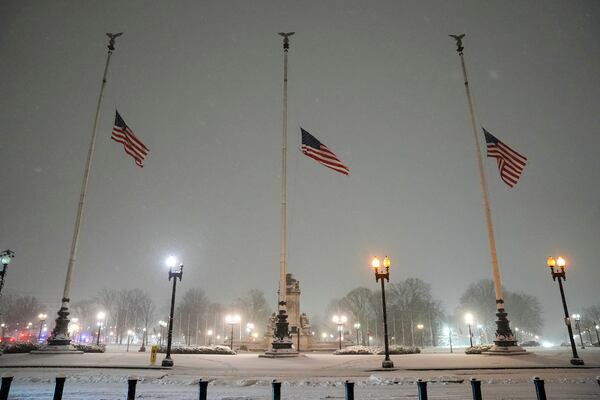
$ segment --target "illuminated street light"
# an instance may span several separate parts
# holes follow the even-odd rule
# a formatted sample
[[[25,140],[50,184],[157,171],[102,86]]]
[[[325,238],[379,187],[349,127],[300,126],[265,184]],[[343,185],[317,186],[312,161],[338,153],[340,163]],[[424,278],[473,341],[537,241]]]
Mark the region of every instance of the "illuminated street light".
[[[474,318],[472,314],[470,313],[466,313],[464,317],[465,318],[465,322],[468,326],[469,333],[470,347],[473,347],[472,334],[471,325],[473,324]]]
[[[211,329],[207,330],[206,334],[208,337],[208,346],[211,346],[211,340],[213,335],[213,331],[214,330]]]
[[[241,319],[240,315],[236,314],[234,315],[226,315],[225,319],[227,324],[229,324],[231,327],[230,348],[233,352],[233,333],[234,325],[241,323]]]
[[[183,273],[183,264],[179,264],[179,270],[174,272],[173,268],[177,265],[177,259],[173,256],[169,256],[166,261],[166,265],[169,267],[169,272],[168,277],[169,281],[173,278],[172,296],[171,299],[169,319],[168,332],[167,344],[166,357],[162,361],[162,367],[172,367],[174,363],[171,357],[172,334],[173,328],[173,319],[175,304],[176,287],[177,277],[181,282]]]
[[[7,267],[11,262],[15,255],[16,254],[12,251],[7,249],[1,253],[0,254],[0,261],[3,266],[2,272],[1,270],[0,273],[0,295],[2,290],[4,283],[5,276],[7,271]]]
[[[389,270],[391,263],[390,259],[386,256],[383,263],[386,270],[380,272],[380,262],[378,258],[374,257],[371,263],[371,267],[372,267],[375,274],[376,282],[381,280],[382,302],[383,313],[384,331],[384,346],[385,358],[382,364],[382,368],[393,368],[394,365],[389,356],[389,344],[388,340],[387,317],[386,305],[385,296],[385,288],[384,281],[389,281]]]
[[[423,333],[424,325],[420,323],[416,325],[417,330],[420,332],[421,342],[421,346],[423,349],[424,345],[424,331]]]
[[[580,322],[581,318],[580,314],[573,314],[572,317],[575,321],[576,328],[578,331],[582,349],[585,349],[584,342],[583,344],[583,339],[580,326]]]
[[[98,327],[97,340],[96,344],[99,346],[100,345],[100,341],[101,329],[103,325],[103,322],[106,316],[107,315],[103,312],[101,311],[97,313],[97,323]]]
[[[566,279],[566,270],[565,272],[566,262],[564,258],[559,256],[556,261],[551,255],[547,259],[547,265],[550,269],[553,280],[558,280],[565,318],[565,323],[567,327],[573,356],[570,361],[572,365],[584,365],[584,361],[578,356],[574,339],[566,301],[562,281]],[[556,271],[555,268],[558,264],[560,270]]]
[[[334,315],[332,319],[333,322],[337,325],[339,340],[339,350],[343,349],[342,348],[342,333],[344,324],[347,322],[347,318],[345,315],[337,316],[339,315]]]
[[[448,335],[449,340],[450,352],[453,353],[452,340],[452,332],[450,328],[448,327],[444,327],[443,330],[444,334]]]
[[[47,317],[47,314],[43,313],[40,313],[38,316],[39,321],[40,319],[40,327],[38,337],[38,342],[42,341],[41,340],[42,330]]]
[[[131,336],[132,336],[134,332],[132,330],[128,330],[127,333],[128,337],[127,338],[127,347],[126,352],[129,352],[129,348]]]

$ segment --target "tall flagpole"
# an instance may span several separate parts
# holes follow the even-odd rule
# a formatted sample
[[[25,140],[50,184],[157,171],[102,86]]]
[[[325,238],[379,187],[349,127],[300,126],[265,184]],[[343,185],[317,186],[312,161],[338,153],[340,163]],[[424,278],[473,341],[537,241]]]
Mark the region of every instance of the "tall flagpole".
[[[497,328],[495,336],[494,345],[490,352],[494,354],[521,354],[526,351],[519,347],[510,328],[505,310],[497,255],[487,186],[484,171],[479,139],[476,123],[472,98],[468,81],[466,68],[464,58],[462,40],[466,34],[448,35],[456,40],[457,50],[460,57],[472,129],[477,159],[480,182],[480,189],[482,194],[484,213],[486,223],[490,254],[492,265],[492,273],[496,299],[497,318],[496,322]]]
[[[289,38],[295,32],[280,32],[279,35],[283,37],[284,72],[283,79],[283,112],[282,143],[282,170],[281,193],[281,204],[280,217],[281,221],[280,238],[280,251],[279,274],[278,297],[278,313],[276,319],[274,337],[271,346],[263,356],[266,357],[286,357],[299,355],[297,350],[292,347],[293,344],[290,335],[287,311],[286,292],[286,268],[287,264],[286,251],[286,231],[287,209],[287,100],[288,66]]]
[[[68,330],[69,318],[68,320],[69,311],[68,307],[72,277],[74,270],[84,209],[88,183],[95,144],[100,111],[110,60],[114,49],[115,39],[123,34],[122,32],[117,34],[107,33],[109,38],[108,51],[93,125],[92,135],[88,152],[87,157],[81,190],[76,220],[73,235],[68,265],[62,299],[61,309],[58,312],[58,318],[55,320],[56,324],[51,336],[48,340],[48,350],[69,350],[70,340]]]

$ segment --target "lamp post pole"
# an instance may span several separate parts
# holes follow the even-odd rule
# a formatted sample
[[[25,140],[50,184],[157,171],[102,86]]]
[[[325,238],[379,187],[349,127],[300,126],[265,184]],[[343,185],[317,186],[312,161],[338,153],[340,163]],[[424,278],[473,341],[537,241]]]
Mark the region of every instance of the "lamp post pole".
[[[354,326],[356,333],[356,344],[359,345],[359,333],[360,323],[355,323]]]
[[[465,316],[465,321],[468,327],[470,344],[470,347],[473,347],[473,342],[472,338],[473,338],[471,327],[472,323],[473,325],[474,318],[472,314],[470,313],[466,313]],[[516,337],[515,340],[516,342]]]
[[[449,343],[450,349],[450,353],[453,353],[452,338],[452,332],[450,328],[447,328],[448,330]]]
[[[584,365],[584,361],[578,356],[573,334],[572,328],[564,292],[562,281],[566,279],[566,272],[565,270],[566,262],[564,258],[560,257],[556,260],[552,257],[548,257],[547,261],[547,265],[550,269],[553,280],[558,280],[559,287],[563,306],[565,323],[567,328],[573,356],[570,362],[573,365]],[[556,272],[554,268],[557,264],[560,269]]]
[[[424,345],[424,332],[423,334],[424,325],[420,323],[416,326],[420,333],[421,342],[421,346],[423,349]]]
[[[38,343],[40,343],[43,326],[44,322],[45,323],[47,316],[48,315],[44,313],[40,313],[38,316],[38,317],[40,321],[40,326],[38,336]]]
[[[593,325],[596,333],[598,344],[600,347],[600,336],[598,330],[599,327],[597,323],[595,322],[597,321],[593,321]]]
[[[167,264],[169,267],[169,281],[173,278],[172,294],[170,308],[168,331],[167,346],[167,350],[166,357],[163,359],[162,364],[163,367],[172,367],[174,363],[171,357],[172,334],[173,332],[173,320],[174,310],[176,291],[176,287],[177,277],[181,282],[183,273],[183,264],[179,264],[179,271],[173,271],[173,267],[177,264],[175,257],[169,257],[167,260]]]
[[[575,321],[576,328],[578,331],[579,336],[582,350],[583,349],[585,349],[581,330],[580,325],[580,318],[581,320],[580,314],[573,314],[572,316]]]
[[[1,296],[1,292],[4,285],[5,276],[7,271],[7,267],[15,256],[15,253],[11,250],[7,249],[0,254],[0,259],[3,266],[2,272],[1,270],[0,273],[0,294]]]
[[[230,348],[233,352],[233,345],[234,325],[240,323],[241,323],[241,319],[240,315],[235,314],[237,315],[226,315],[225,320],[226,323],[230,325],[231,329],[230,344]]]
[[[384,333],[384,346],[385,358],[382,364],[382,368],[393,368],[394,365],[389,356],[389,347],[388,336],[387,317],[386,305],[385,292],[385,286],[384,282],[387,280],[389,283],[389,270],[391,263],[389,257],[386,256],[384,259],[384,263],[385,271],[381,273],[379,269],[380,264],[379,259],[376,257],[373,259],[371,265],[374,271],[375,275],[376,282],[381,280],[382,303],[383,311]]]
[[[347,321],[347,317],[343,315],[342,316],[334,315],[333,318],[333,322],[337,325],[339,341],[339,349],[341,352],[342,346],[342,335],[343,327],[346,321]]]

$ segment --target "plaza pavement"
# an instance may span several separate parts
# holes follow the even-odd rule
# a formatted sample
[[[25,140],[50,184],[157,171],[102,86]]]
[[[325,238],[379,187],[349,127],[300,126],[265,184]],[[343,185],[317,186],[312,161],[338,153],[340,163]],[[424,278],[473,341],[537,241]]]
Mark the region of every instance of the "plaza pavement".
[[[194,374],[215,377],[243,377],[262,376],[305,378],[314,377],[367,377],[376,372],[396,373],[409,372],[413,375],[417,372],[423,373],[427,371],[494,370],[543,370],[586,371],[600,375],[600,348],[589,348],[578,351],[585,362],[585,366],[572,366],[569,361],[571,354],[569,348],[529,348],[526,355],[507,356],[469,355],[464,354],[464,349],[455,349],[454,353],[426,350],[422,354],[400,355],[391,355],[395,367],[392,371],[380,369],[383,356],[365,355],[335,355],[328,353],[302,353],[299,357],[280,359],[259,358],[257,353],[241,353],[237,355],[171,355],[176,366],[166,370],[176,373]],[[26,368],[40,368],[67,369],[90,368],[142,370],[165,370],[160,367],[164,354],[158,354],[156,365],[152,367],[149,362],[149,352],[109,352],[103,353],[75,354],[5,354],[0,357],[0,372]]]

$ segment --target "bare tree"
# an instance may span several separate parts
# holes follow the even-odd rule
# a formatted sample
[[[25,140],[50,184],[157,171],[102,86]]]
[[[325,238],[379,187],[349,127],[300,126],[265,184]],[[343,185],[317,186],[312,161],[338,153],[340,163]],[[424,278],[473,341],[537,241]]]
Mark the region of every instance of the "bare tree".
[[[257,289],[252,289],[247,292],[245,296],[239,298],[234,301],[233,306],[240,311],[247,321],[253,322],[256,327],[260,327],[261,330],[267,323],[272,311],[268,305],[263,292]]]

